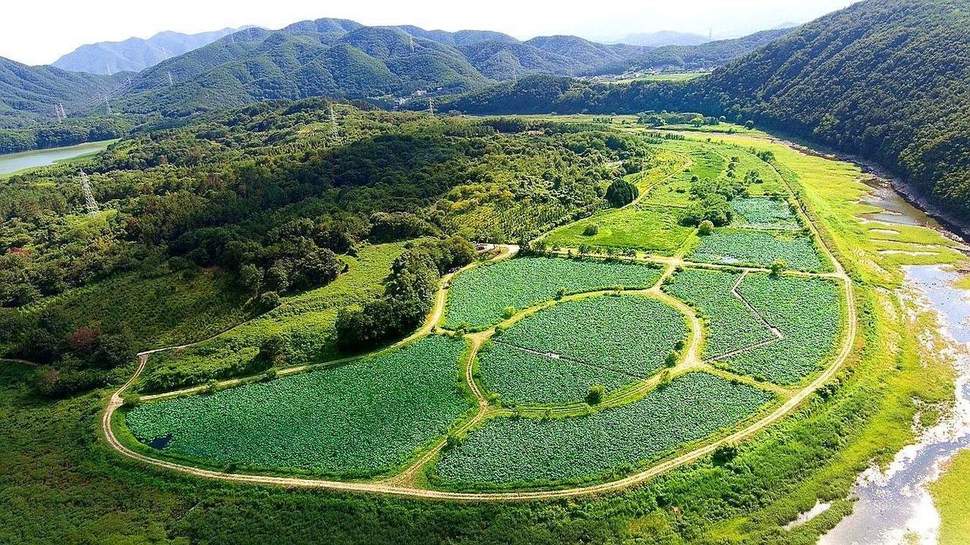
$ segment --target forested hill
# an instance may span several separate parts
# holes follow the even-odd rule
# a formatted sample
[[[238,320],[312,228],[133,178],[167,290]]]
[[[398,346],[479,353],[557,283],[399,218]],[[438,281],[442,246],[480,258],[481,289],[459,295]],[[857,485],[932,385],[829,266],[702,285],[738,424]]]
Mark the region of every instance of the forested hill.
[[[107,96],[117,90],[123,80],[123,75],[111,77],[69,72],[50,66],[33,67],[0,57],[0,128],[18,128],[55,119],[54,105],[62,105],[67,115],[95,107]]]
[[[909,180],[919,192],[952,212],[960,220],[970,220],[970,33],[970,5],[964,0],[867,0],[808,24],[705,77],[683,84],[637,82],[626,86],[592,84],[562,79],[527,79],[513,86],[494,87],[441,106],[476,113],[555,112],[633,113],[649,110],[697,110],[738,120],[752,120],[764,127],[805,138],[874,160]]]

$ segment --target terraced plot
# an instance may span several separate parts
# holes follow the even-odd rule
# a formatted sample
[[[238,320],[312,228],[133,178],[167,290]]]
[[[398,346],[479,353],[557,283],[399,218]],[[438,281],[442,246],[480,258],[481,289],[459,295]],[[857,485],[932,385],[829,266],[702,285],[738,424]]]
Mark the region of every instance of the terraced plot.
[[[713,358],[740,350],[766,340],[774,338],[769,329],[759,317],[752,313],[750,309],[732,293],[732,289],[739,279],[741,274],[715,270],[693,269],[685,269],[674,276],[668,284],[664,286],[664,291],[688,303],[706,320],[706,340],[703,352],[704,358]]]
[[[781,384],[794,384],[819,369],[828,357],[835,351],[840,334],[841,321],[840,291],[836,283],[825,279],[790,277],[772,278],[765,274],[748,275],[739,287],[740,294],[753,305],[768,321],[782,332],[784,338],[776,342],[739,354],[727,363],[732,370]]]
[[[581,417],[559,419],[499,418],[488,421],[482,428],[471,432],[462,443],[445,451],[433,471],[432,479],[448,487],[473,488],[536,486],[591,480],[619,475],[668,455],[687,445],[740,422],[771,400],[770,394],[744,384],[733,384],[715,376],[695,372],[679,377],[666,386],[631,404]]]
[[[518,403],[556,403],[582,401],[592,383],[600,383],[609,389],[647,378],[663,366],[666,357],[674,351],[677,342],[687,337],[685,318],[673,309],[655,300],[637,296],[604,296],[564,302],[525,319],[494,339],[496,345],[505,345],[497,351],[489,350],[480,356],[480,372],[486,388],[499,393],[502,399]]]
[[[661,270],[647,265],[628,263],[611,263],[589,260],[573,260],[562,258],[530,258],[508,260],[470,270],[456,277],[450,288],[446,310],[445,326],[453,328],[467,326],[481,328],[501,321],[507,308],[523,309],[554,298],[561,289],[568,294],[622,286],[628,288],[646,288],[651,286],[660,278]]]
[[[698,244],[687,259],[701,262],[768,267],[776,260],[784,260],[791,269],[816,272],[829,268],[829,265],[823,262],[810,237],[799,234],[775,233],[738,229],[720,229],[709,235],[701,237]]]
[[[796,215],[791,209],[788,203],[784,200],[761,197],[755,198],[737,198],[731,201],[731,206],[737,214],[732,224],[739,227],[763,229],[792,230],[797,230],[801,228]]]
[[[164,453],[203,461],[206,465],[227,466],[277,472],[297,472],[346,477],[361,477],[385,473],[403,464],[419,449],[446,432],[453,423],[471,408],[458,383],[458,361],[465,349],[465,341],[433,335],[406,347],[341,367],[290,376],[268,382],[251,384],[213,394],[179,398],[140,405],[126,415],[126,424],[138,440],[148,443],[160,438],[170,438]]]

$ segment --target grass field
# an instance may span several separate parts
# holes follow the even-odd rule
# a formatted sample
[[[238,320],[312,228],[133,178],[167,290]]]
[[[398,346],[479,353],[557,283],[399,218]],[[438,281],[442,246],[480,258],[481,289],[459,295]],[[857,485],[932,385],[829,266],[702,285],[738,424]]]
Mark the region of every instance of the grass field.
[[[490,350],[480,356],[479,368],[485,387],[502,395],[502,401],[545,404],[582,401],[591,386],[601,378],[607,390],[649,377],[663,367],[666,357],[674,351],[676,342],[686,339],[687,329],[684,318],[673,309],[655,300],[637,296],[604,296],[562,303],[524,319],[494,339],[494,344],[501,347],[495,354]]]
[[[98,324],[102,330],[115,330],[124,327],[130,330],[140,350],[190,342],[203,339],[242,322],[253,315],[254,309],[247,302],[248,297],[240,292],[234,285],[231,277],[216,270],[204,270],[193,274],[185,274],[166,272],[149,276],[132,273],[124,274],[35,303],[19,311],[30,317],[54,317],[70,325],[70,329]]]
[[[672,255],[693,232],[692,228],[681,226],[676,213],[659,208],[628,207],[620,210],[612,209],[603,211],[588,218],[553,231],[546,237],[546,242],[551,246],[567,247],[574,248],[584,244],[596,248],[628,248],[666,255]],[[590,225],[596,225],[597,233],[591,236],[583,234]]]
[[[955,456],[949,463],[940,478],[928,487],[940,512],[941,522],[939,537],[939,545],[960,545],[966,543],[966,539],[970,536],[970,502],[967,502],[967,484],[970,480],[970,451],[963,451]]]
[[[628,288],[649,288],[659,279],[660,269],[640,264],[610,263],[591,260],[575,260],[560,258],[540,258],[528,257],[509,260],[472,269],[457,276],[450,287],[445,318],[445,326],[455,328],[466,325],[476,329],[500,322],[509,307],[520,310],[554,298],[561,289],[564,294],[578,293],[621,286]]]
[[[404,250],[400,244],[364,246],[356,258],[344,257],[350,268],[333,282],[324,287],[283,299],[283,304],[270,312],[191,348],[154,355],[139,388],[145,392],[159,392],[202,383],[208,380],[252,372],[258,364],[254,360],[263,341],[273,337],[282,339],[286,347],[286,364],[293,365],[320,362],[339,356],[334,337],[334,326],[338,310],[343,306],[370,299],[381,292],[383,279],[389,274],[392,261]]]
[[[530,486],[588,480],[622,474],[740,421],[772,399],[767,393],[745,385],[735,385],[717,377],[702,373],[689,373],[635,403],[581,417],[558,419],[503,418],[490,420],[482,429],[471,432],[461,444],[446,451],[434,470],[433,478],[448,486],[473,487]]]
[[[130,411],[124,420],[135,437],[146,444],[164,436],[171,438],[164,450],[166,454],[203,460],[205,464],[271,471],[291,471],[358,478],[387,472],[406,462],[416,451],[449,429],[471,407],[458,383],[458,361],[465,349],[464,341],[433,335],[405,347],[336,368],[290,376],[270,381],[242,386],[209,395],[199,395],[144,404]]]

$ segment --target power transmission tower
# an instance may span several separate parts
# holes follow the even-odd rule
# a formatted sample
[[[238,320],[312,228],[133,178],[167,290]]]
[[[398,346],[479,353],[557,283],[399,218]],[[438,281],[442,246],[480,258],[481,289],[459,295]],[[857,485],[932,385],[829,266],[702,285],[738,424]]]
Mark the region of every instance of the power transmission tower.
[[[99,207],[94,197],[90,182],[85,172],[81,169],[80,174],[80,184],[85,201],[85,205],[90,216],[99,213]]]
[[[414,40],[413,36],[409,35],[408,35],[410,50],[412,54],[415,52],[415,47]]]
[[[112,115],[112,111],[108,96],[104,94],[104,102],[106,107],[106,111],[107,115]]]
[[[335,115],[335,110],[332,102],[329,105],[329,112],[330,116],[332,137],[336,140],[340,140],[339,139],[338,127]]]
[[[169,70],[167,73],[168,83],[170,87],[174,85],[174,79],[172,74]]]
[[[428,111],[432,116],[435,115],[434,105],[433,100],[432,98],[429,98],[428,103]]]
[[[63,122],[63,118],[61,116],[61,112],[57,103],[53,107],[54,112],[58,123],[59,123]]]
[[[59,116],[62,121],[67,119],[66,118],[66,114],[62,103],[58,103],[57,106],[58,111],[59,109]]]

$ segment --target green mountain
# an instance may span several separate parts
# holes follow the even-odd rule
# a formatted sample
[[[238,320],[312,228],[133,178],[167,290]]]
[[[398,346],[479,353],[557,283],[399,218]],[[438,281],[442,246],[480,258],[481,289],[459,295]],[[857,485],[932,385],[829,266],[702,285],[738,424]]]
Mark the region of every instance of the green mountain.
[[[189,34],[168,31],[159,33],[147,39],[133,38],[115,42],[101,42],[83,45],[63,56],[53,63],[55,67],[70,71],[106,75],[125,71],[130,72],[139,72],[162,61],[201,47],[238,30],[230,27],[217,31]]]
[[[95,109],[102,102],[104,96],[114,94],[119,87],[123,76],[111,77],[69,72],[50,66],[33,67],[0,57],[0,128],[24,128],[45,122],[56,121],[55,106],[62,105],[66,114]]]
[[[878,162],[908,180],[919,196],[943,207],[960,222],[970,221],[970,35],[970,11],[962,0],[867,0],[809,23],[706,76],[687,83],[636,82],[628,85],[602,85],[560,78],[526,78],[515,85],[501,84],[451,101],[441,107],[476,113],[512,113],[563,112],[634,113],[649,110],[700,111],[741,121],[749,119],[771,129],[813,141]]]

